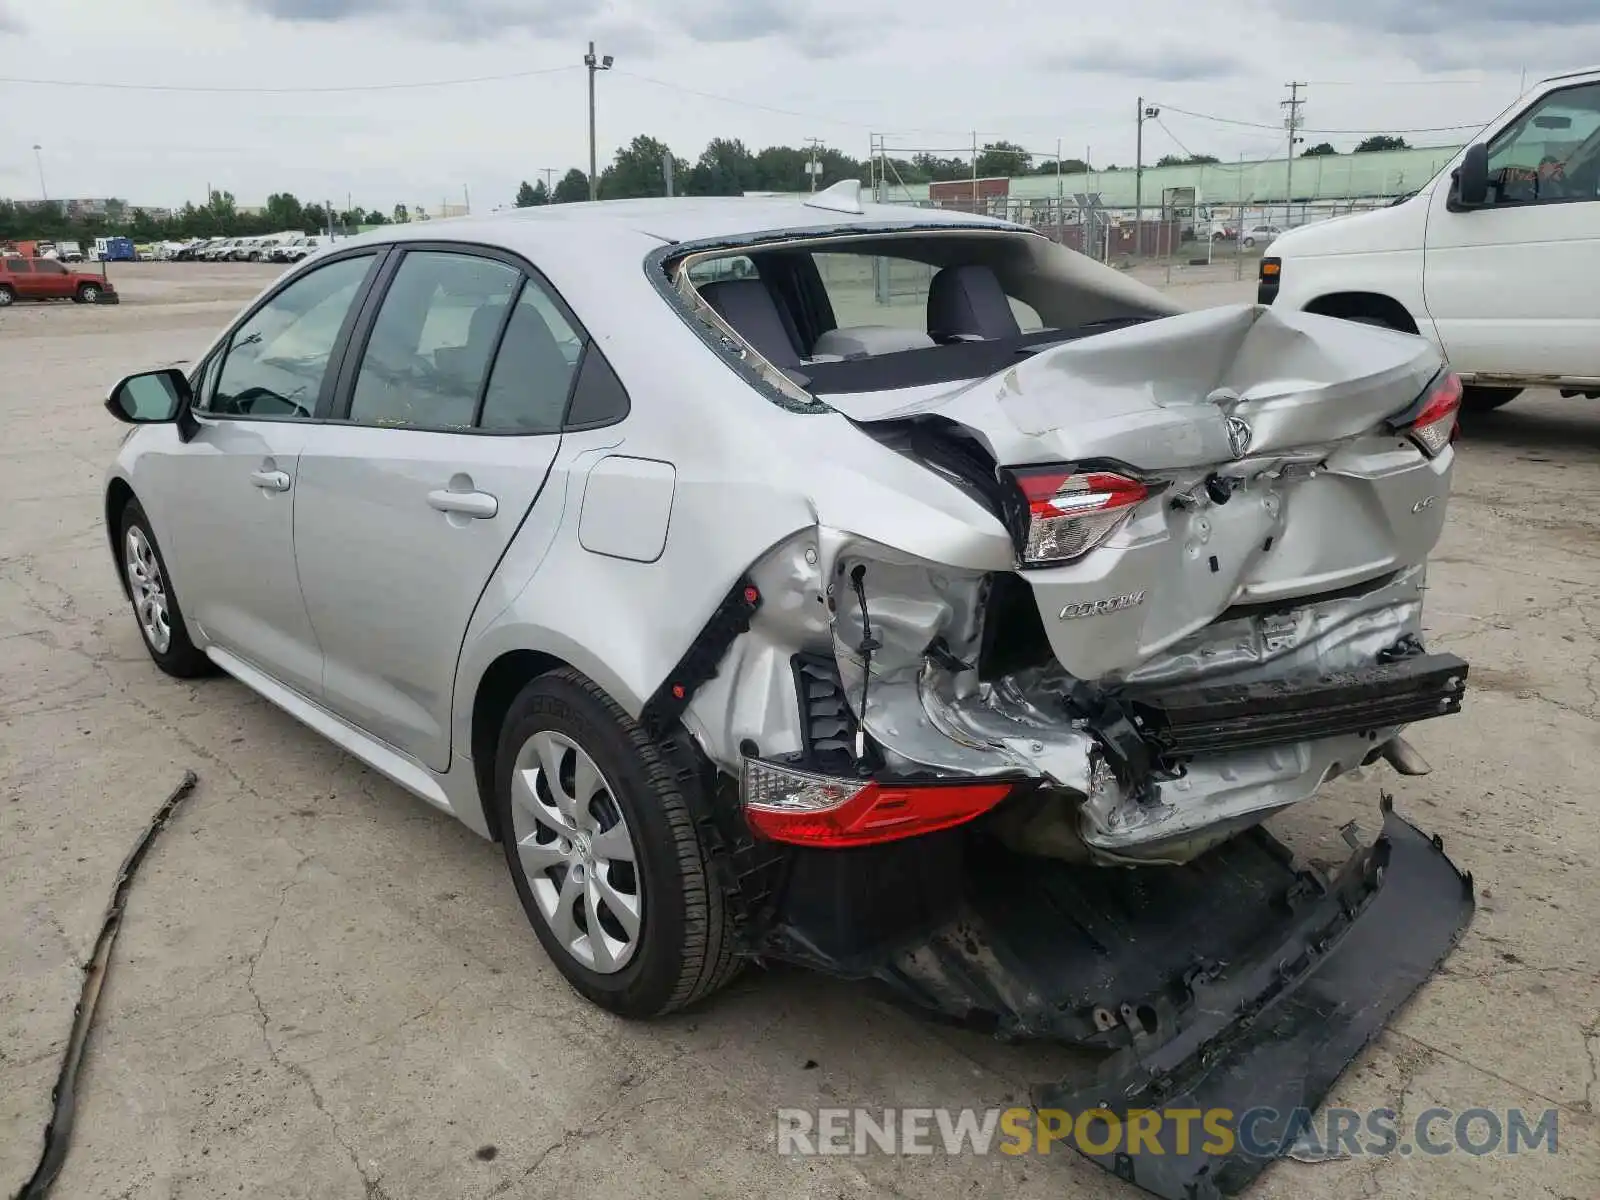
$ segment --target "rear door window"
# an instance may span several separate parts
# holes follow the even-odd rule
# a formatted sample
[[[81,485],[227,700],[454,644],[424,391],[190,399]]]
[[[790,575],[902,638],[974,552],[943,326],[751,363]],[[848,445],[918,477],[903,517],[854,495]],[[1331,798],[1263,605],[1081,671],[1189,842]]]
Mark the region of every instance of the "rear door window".
[[[485,391],[479,427],[497,432],[542,433],[559,432],[584,342],[538,282],[528,279],[511,314]]]
[[[499,260],[455,252],[420,251],[407,253],[387,292],[368,340],[351,401],[349,420],[367,424],[441,430],[470,429],[495,351],[523,277],[519,270]]]

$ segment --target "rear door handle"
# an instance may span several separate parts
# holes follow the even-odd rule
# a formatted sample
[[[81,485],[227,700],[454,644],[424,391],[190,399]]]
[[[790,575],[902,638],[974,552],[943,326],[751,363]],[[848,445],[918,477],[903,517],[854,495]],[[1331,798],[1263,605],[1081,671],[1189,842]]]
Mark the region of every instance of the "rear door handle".
[[[498,500],[492,495],[481,492],[459,492],[440,489],[429,492],[427,499],[430,507],[445,513],[455,513],[478,519],[489,519],[495,517],[498,511]]]
[[[280,470],[258,470],[252,472],[250,477],[253,484],[259,488],[272,492],[283,492],[289,490],[291,483],[289,475],[285,472]]]

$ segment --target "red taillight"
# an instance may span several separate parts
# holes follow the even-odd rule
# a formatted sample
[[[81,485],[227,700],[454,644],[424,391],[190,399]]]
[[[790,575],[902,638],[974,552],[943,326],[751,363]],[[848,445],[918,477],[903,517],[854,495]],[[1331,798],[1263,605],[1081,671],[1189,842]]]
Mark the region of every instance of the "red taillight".
[[[1130,516],[1135,508],[1151,493],[1143,483],[1111,471],[1074,472],[1061,467],[1018,468],[1010,472],[1027,505],[1027,527],[1020,548],[1024,567],[1072,561],[1101,544]]]
[[[753,834],[769,840],[818,847],[841,848],[876,844],[931,833],[970,821],[995,807],[1013,790],[1014,784],[972,781],[903,784],[820,775],[754,758],[745,760],[742,787],[746,820]]]
[[[1462,383],[1454,372],[1444,372],[1433,386],[1421,410],[1406,431],[1411,440],[1430,457],[1435,457],[1455,439],[1458,429],[1458,420],[1463,391]]]

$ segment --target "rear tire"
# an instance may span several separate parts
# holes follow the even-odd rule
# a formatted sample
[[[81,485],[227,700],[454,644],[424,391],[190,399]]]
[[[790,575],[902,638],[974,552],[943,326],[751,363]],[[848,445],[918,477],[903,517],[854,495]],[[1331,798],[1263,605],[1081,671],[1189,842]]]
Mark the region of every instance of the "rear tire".
[[[130,499],[124,508],[119,522],[118,557],[130,594],[135,620],[150,656],[160,670],[176,678],[189,679],[215,673],[215,667],[204,653],[195,647],[188,634],[181,608],[147,516],[137,501]]]
[[[0,308],[7,307],[14,303],[15,299],[15,295],[14,291],[10,285],[0,284]]]
[[[504,852],[516,891],[545,951],[575,990],[599,1006],[628,1018],[648,1018],[681,1009],[721,988],[740,968],[732,915],[684,793],[698,782],[679,776],[658,744],[594,683],[566,667],[530,681],[513,702],[502,727],[496,759],[494,800]]]
[[[1489,412],[1504,406],[1521,394],[1522,389],[1475,386],[1465,386],[1463,390],[1461,406],[1463,412],[1478,414]]]

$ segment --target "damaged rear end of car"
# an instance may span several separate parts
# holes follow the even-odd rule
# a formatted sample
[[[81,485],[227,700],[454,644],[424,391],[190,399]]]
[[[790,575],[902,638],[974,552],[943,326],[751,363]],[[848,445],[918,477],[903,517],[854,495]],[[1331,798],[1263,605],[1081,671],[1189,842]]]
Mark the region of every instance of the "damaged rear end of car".
[[[852,519],[853,495],[814,495],[817,520],[755,561],[644,715],[655,729],[684,728],[718,778],[750,951],[877,982],[921,1007],[1017,1037],[1059,1038],[1110,1052],[1097,1079],[1041,1085],[1040,1105],[1108,1110],[1311,1105],[1451,948],[1472,913],[1471,885],[1429,840],[1384,806],[1382,831],[1331,876],[1296,861],[1260,824],[1343,774],[1382,760],[1405,775],[1428,770],[1403,729],[1460,710],[1468,664],[1423,643],[1427,559],[1446,520],[1460,384],[1423,340],[1320,317],[1239,305],[1186,314],[1112,273],[1020,230],[943,228],[815,233],[748,245],[675,249],[661,263],[675,301],[753,386],[787,408],[843,415],[848,433],[921,470],[929,498],[870,521]],[[881,305],[886,258],[927,264],[927,331],[846,322],[807,258],[857,255]],[[1151,1192],[1175,1197],[1233,1194],[1266,1163],[1186,1153],[1103,1164]],[[701,288],[737,255],[737,290]]]

